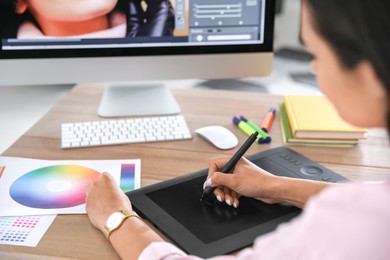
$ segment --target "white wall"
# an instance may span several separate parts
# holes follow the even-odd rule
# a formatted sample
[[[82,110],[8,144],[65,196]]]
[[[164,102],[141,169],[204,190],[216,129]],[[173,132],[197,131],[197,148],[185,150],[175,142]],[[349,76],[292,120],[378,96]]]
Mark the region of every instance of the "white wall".
[[[300,13],[301,0],[284,0],[283,4],[283,10],[281,15],[277,15],[275,21],[275,49],[285,46],[301,48],[301,44],[299,43]]]

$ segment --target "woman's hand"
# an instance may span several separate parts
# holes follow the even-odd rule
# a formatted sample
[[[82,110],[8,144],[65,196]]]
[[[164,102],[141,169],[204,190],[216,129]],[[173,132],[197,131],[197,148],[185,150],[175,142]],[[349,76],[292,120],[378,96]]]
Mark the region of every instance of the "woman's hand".
[[[90,184],[86,189],[86,209],[89,218],[92,224],[97,228],[103,232],[105,226],[105,222],[109,215],[114,212],[124,210],[132,210],[131,204],[128,198],[120,189],[115,181],[111,175],[107,173],[103,173],[97,181]]]
[[[225,158],[215,159],[210,162],[208,177],[204,185],[204,188],[210,186],[217,187],[214,193],[219,201],[223,202],[224,201],[229,205],[236,207],[239,205],[239,197],[242,196],[252,197],[267,203],[274,203],[278,202],[275,196],[276,188],[278,183],[279,177],[275,176],[259,167],[243,157],[236,165],[232,173],[230,174],[225,174],[217,171],[220,169],[226,164],[229,158]]]
[[[131,204],[128,198],[120,189],[111,175],[107,173],[103,173],[98,180],[86,188],[86,209],[90,220],[93,225],[102,231],[104,230],[105,222],[111,213],[123,210],[131,211],[132,209]],[[127,218],[119,230],[118,228],[110,237],[110,241],[115,250],[122,259],[138,259],[141,253],[150,243],[154,242],[163,241],[161,237],[156,233],[139,218],[133,218]]]

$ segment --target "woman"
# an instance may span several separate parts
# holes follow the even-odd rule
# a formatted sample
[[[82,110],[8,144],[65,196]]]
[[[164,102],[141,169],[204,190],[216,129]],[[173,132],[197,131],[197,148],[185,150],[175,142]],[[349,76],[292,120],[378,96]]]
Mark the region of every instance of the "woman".
[[[174,26],[172,22],[174,19],[173,9],[168,0],[159,0],[151,2],[145,13],[141,6],[141,1],[125,0],[103,0],[89,1],[69,0],[65,1],[59,0],[50,1],[40,0],[7,0],[0,4],[0,15],[3,16],[1,24],[2,34],[3,38],[34,39],[40,38],[63,37],[92,38],[123,38],[128,36],[132,37],[140,35],[145,36],[153,36],[172,35]]]
[[[248,196],[270,203],[280,202],[292,204],[303,208],[303,213],[292,221],[278,227],[277,230],[257,239],[252,247],[239,252],[235,257],[242,259],[390,259],[390,248],[387,243],[390,239],[390,181],[378,184],[348,184],[331,186],[323,183],[275,176],[261,169],[244,159],[238,163],[233,173],[228,175],[216,171],[227,162],[227,158],[212,161],[205,186],[217,186],[215,193],[219,200],[239,208],[239,195]],[[359,127],[387,127],[390,131],[390,52],[389,48],[390,38],[390,5],[388,0],[365,1],[361,0],[302,0],[302,11],[301,36],[303,42],[314,57],[312,67],[318,78],[319,85],[335,106],[345,120]],[[120,256],[125,259],[197,259],[186,255],[174,246],[161,240],[151,229],[138,218],[130,217],[108,238]],[[108,174],[103,174],[101,178],[87,189],[86,210],[91,221],[99,230],[104,230],[105,221],[111,213],[120,210],[131,210],[131,205],[126,197],[117,187]],[[220,256],[229,259],[234,256]]]

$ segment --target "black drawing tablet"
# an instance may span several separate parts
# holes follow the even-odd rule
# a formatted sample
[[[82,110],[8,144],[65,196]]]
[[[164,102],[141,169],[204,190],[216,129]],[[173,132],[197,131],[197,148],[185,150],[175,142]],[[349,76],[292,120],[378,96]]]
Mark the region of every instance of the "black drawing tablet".
[[[202,187],[207,175],[207,168],[197,172],[162,182],[127,193],[132,203],[134,210],[141,216],[149,220],[161,231],[187,253],[205,258],[232,252],[253,244],[255,238],[273,230],[281,223],[289,221],[300,213],[299,209],[291,206],[283,205],[269,205],[250,198],[240,198],[240,205],[237,209],[216,201],[206,204],[201,202]],[[276,175],[334,182],[346,181],[347,179],[336,173],[285,147],[280,147],[256,154],[247,158],[267,171]]]

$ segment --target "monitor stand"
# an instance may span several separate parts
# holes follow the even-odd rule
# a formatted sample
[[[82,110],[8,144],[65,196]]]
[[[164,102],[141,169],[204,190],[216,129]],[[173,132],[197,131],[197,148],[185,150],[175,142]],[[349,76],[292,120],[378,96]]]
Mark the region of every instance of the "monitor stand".
[[[117,117],[136,116],[169,115],[180,113],[180,108],[167,86],[160,84],[147,84],[141,83],[137,84],[125,83],[111,83],[106,86],[98,111],[98,115],[102,117]]]
[[[267,90],[264,86],[259,83],[255,83],[247,81],[244,79],[215,79],[211,80],[207,80],[198,84],[198,87],[204,87],[213,89],[230,90],[238,91],[257,92],[267,92]]]

